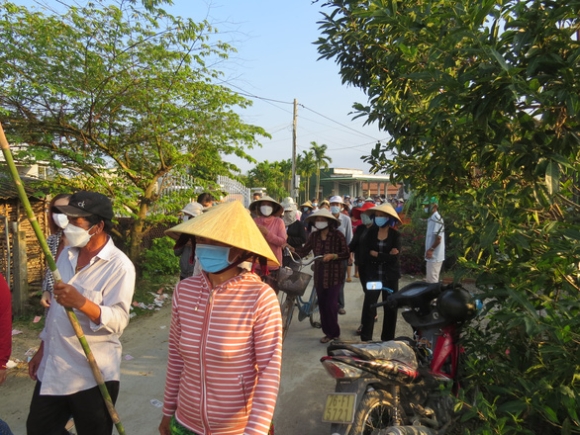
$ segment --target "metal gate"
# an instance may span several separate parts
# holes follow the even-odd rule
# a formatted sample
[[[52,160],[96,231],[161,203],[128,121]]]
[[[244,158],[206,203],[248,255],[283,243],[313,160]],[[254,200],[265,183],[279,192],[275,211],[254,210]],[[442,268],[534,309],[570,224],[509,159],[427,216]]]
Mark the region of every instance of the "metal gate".
[[[224,176],[218,176],[217,182],[221,189],[227,193],[227,195],[224,199],[225,201],[240,200],[246,209],[251,201],[251,193],[250,189],[244,186],[244,185],[237,181]]]

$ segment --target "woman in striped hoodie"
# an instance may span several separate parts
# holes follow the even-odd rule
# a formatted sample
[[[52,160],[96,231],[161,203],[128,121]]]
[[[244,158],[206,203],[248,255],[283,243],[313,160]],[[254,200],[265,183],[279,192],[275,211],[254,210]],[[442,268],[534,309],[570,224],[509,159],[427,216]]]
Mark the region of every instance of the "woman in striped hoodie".
[[[172,317],[169,338],[169,354],[162,420],[158,431],[163,435],[191,434],[200,435],[267,435],[275,407],[280,380],[282,337],[280,308],[274,291],[256,275],[239,267],[242,262],[264,259],[277,265],[278,261],[246,209],[238,201],[218,205],[197,218],[180,224],[167,231],[169,235],[189,234],[196,238],[196,256],[204,272],[181,281],[177,284],[173,297]]]

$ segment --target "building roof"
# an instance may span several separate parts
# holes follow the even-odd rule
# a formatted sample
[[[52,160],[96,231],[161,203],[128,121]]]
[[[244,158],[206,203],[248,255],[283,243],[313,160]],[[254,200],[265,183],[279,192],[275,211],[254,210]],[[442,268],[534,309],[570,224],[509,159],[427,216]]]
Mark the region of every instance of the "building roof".
[[[4,173],[0,173],[0,200],[5,200],[14,199],[19,197],[17,188],[13,180],[8,174]],[[39,190],[35,185],[38,180],[32,178],[26,177],[21,177],[24,187],[24,189],[28,197],[35,197]]]
[[[321,181],[351,181],[374,182],[390,182],[390,176],[386,175],[381,175],[359,174],[338,174],[332,175],[321,179]]]

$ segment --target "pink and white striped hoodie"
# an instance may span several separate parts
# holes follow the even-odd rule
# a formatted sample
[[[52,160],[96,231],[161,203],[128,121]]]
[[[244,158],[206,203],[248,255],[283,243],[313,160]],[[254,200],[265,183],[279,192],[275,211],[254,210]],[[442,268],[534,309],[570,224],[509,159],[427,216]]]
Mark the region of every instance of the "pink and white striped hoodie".
[[[179,282],[173,296],[172,318],[169,339],[169,354],[163,411],[166,416],[174,415],[182,425],[200,435],[267,435],[273,414],[279,387],[281,366],[282,334],[280,308],[274,291],[254,274],[243,273],[212,289],[206,275],[202,273]]]

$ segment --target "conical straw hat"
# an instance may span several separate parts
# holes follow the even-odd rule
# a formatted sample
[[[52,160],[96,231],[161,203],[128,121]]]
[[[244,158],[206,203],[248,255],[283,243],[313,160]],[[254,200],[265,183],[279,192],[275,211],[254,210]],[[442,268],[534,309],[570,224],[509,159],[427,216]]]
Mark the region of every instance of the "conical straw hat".
[[[248,208],[251,212],[255,212],[258,207],[260,207],[261,203],[264,202],[270,202],[273,204],[273,208],[272,215],[276,215],[278,212],[282,211],[282,205],[272,198],[268,196],[264,196],[254,201],[250,204]]]
[[[266,258],[270,262],[279,265],[278,260],[248,212],[239,201],[232,201],[212,207],[200,216],[177,225],[165,231],[166,235],[175,238],[182,234],[188,234],[203,237],[245,250]]]
[[[336,222],[338,227],[339,225],[340,227],[341,221],[337,218],[328,210],[324,208],[323,208],[314,212],[308,216],[305,220],[308,222],[314,222],[314,220],[318,217],[324,217],[328,219],[330,219]]]
[[[394,217],[401,222],[401,220],[392,205],[388,203],[385,203],[378,206],[374,207],[368,209],[363,212],[364,213],[370,216],[374,215],[376,211],[380,211]]]

